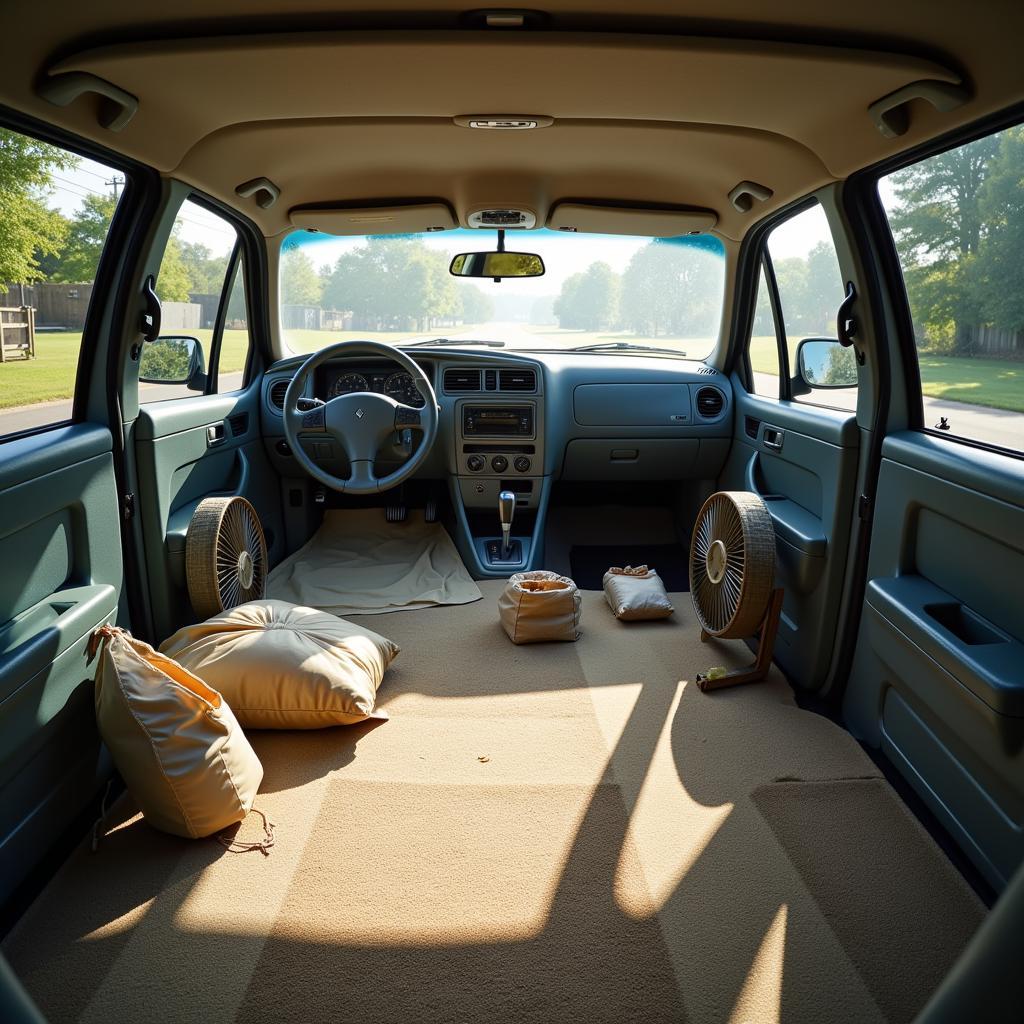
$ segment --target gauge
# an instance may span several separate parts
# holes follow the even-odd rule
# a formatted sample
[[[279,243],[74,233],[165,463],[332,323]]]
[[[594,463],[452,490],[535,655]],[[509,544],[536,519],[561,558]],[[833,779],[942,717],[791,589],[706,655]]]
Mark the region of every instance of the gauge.
[[[412,377],[408,372],[400,371],[389,376],[385,382],[384,389],[385,394],[397,401],[415,408],[422,408],[425,404],[425,400],[416,387]]]
[[[345,373],[338,376],[330,389],[328,397],[332,398],[349,393],[369,391],[369,386],[365,377],[357,373]]]

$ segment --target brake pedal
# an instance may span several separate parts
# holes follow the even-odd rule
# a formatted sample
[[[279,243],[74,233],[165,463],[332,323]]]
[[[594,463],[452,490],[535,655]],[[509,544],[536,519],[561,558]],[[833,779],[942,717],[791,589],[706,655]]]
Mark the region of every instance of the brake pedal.
[[[385,509],[386,521],[394,523],[404,522],[407,517],[407,506],[405,500],[405,488],[402,484],[397,492],[398,501],[387,505]]]
[[[424,513],[424,519],[426,523],[433,523],[437,521],[438,513],[438,508],[437,491],[436,486],[432,486],[429,492],[425,506]]]

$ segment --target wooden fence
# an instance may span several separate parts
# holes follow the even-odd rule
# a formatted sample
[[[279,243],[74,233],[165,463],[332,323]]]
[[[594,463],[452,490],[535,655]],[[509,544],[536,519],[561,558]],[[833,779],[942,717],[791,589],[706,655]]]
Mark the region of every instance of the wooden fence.
[[[993,356],[1001,358],[1024,358],[1024,332],[983,325],[973,329],[975,353],[980,356]]]
[[[0,307],[0,363],[16,360],[27,360],[35,357],[35,310],[30,306],[20,306],[16,307]]]

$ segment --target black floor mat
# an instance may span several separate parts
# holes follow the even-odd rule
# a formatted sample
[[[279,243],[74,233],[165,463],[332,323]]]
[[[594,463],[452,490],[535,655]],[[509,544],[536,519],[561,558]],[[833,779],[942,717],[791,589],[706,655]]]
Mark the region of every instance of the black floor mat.
[[[645,564],[657,571],[668,591],[684,592],[689,590],[687,553],[682,546],[674,544],[660,545],[638,545],[572,546],[569,554],[572,578],[581,589],[602,590],[604,573],[612,566],[640,565]]]

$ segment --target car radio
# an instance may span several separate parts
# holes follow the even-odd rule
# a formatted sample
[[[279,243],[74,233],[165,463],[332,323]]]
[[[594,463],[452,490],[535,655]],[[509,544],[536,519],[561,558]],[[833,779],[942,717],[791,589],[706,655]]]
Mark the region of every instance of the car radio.
[[[513,406],[478,406],[464,405],[462,411],[462,432],[464,437],[534,437],[534,409],[533,405]]]

